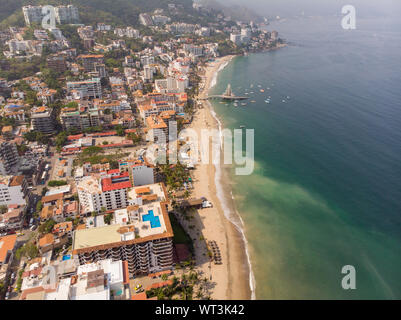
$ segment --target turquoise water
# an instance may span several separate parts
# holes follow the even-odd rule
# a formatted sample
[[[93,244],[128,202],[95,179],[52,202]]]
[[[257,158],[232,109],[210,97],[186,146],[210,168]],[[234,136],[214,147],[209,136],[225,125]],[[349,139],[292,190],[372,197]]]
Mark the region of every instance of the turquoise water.
[[[151,227],[152,228],[156,228],[161,226],[160,220],[159,217],[155,216],[153,210],[149,210],[148,213],[148,214],[142,216],[143,221],[150,221]]]
[[[64,255],[62,259],[63,261],[71,259],[71,255]]]
[[[395,19],[358,19],[358,29],[351,31],[341,30],[339,18],[316,18],[293,19],[270,25],[289,41],[290,45],[277,51],[238,57],[221,72],[212,93],[222,93],[229,82],[237,95],[253,92],[246,105],[236,107],[213,102],[214,107],[225,127],[237,128],[241,125],[255,129],[255,172],[249,176],[233,176],[233,192],[236,206],[244,222],[256,284],[256,297],[260,299],[384,299],[401,298],[401,58],[401,23]],[[343,290],[341,286],[341,267],[352,264],[356,269],[356,290]],[[264,102],[270,96],[270,105]]]

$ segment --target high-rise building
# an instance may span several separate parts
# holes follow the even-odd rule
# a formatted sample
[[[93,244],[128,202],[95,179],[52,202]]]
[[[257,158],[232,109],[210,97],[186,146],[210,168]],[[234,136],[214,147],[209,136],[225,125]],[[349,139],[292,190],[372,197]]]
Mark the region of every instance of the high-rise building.
[[[64,56],[60,55],[53,55],[47,58],[47,64],[49,68],[57,72],[62,73],[66,71],[67,70],[67,66],[66,61]]]
[[[56,18],[57,23],[62,24],[69,24],[78,23],[79,21],[79,15],[78,8],[72,5],[69,5],[65,6],[59,6],[55,8]]]
[[[12,175],[17,173],[20,159],[18,153],[17,148],[15,144],[11,142],[2,142],[0,145],[0,175]]]
[[[94,79],[81,81],[67,82],[67,90],[70,95],[74,90],[77,94],[78,94],[80,98],[101,98],[102,96],[102,90],[101,85],[100,78],[92,78]]]
[[[56,23],[60,24],[64,24],[79,23],[79,15],[78,8],[72,5],[68,5],[66,6],[59,6],[54,8],[54,12],[56,21]],[[30,25],[33,23],[41,23],[47,12],[44,13],[42,12],[43,6],[31,6],[29,5],[22,8],[25,21],[26,25]]]
[[[173,246],[172,242],[173,232],[167,211],[166,192],[164,186],[159,184],[131,188],[129,192],[130,201],[138,204],[131,204],[126,208],[114,211],[112,220],[110,225],[89,228],[75,231],[73,238],[73,255],[77,255],[81,265],[90,262],[95,262],[104,259],[123,260],[128,262],[128,270],[130,275],[147,274],[171,269],[173,265]]]
[[[42,107],[33,108],[31,111],[31,123],[33,130],[38,131],[44,133],[51,133],[55,131],[55,109],[44,107],[46,106],[40,106]]]

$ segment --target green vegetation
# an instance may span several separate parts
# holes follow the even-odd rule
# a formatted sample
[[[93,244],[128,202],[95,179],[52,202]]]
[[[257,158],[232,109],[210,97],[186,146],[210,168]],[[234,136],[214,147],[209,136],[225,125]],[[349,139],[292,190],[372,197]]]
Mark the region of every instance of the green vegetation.
[[[52,219],[47,220],[47,221],[40,225],[39,230],[39,231],[41,234],[45,234],[49,233],[53,230],[54,226],[57,223]]]
[[[104,220],[105,224],[111,225],[110,224],[113,218],[113,213],[108,213],[110,214],[105,214],[104,216]]]
[[[114,0],[110,6],[110,0],[71,0],[68,4],[76,5],[79,9],[80,19],[82,23],[91,24],[102,21],[103,22],[118,26],[125,25],[130,25],[139,26],[139,21],[138,17],[141,12],[150,12],[158,8],[168,9],[168,3],[174,3],[177,5],[182,5],[185,9],[182,13],[183,18],[190,20],[197,18],[198,20],[202,17],[192,8],[192,0],[134,0]],[[2,9],[0,15],[0,26],[5,28],[11,25],[16,26],[16,25],[23,26],[24,22],[21,7],[25,5],[49,4],[56,5],[65,4],[65,1],[59,0],[53,0],[44,2],[40,0],[0,0],[0,6]],[[62,25],[61,28],[64,34],[66,25]],[[74,41],[71,46],[76,47]]]
[[[17,250],[15,255],[18,260],[19,260],[24,256],[30,259],[34,259],[35,258],[39,255],[39,251],[35,244],[29,242],[25,244],[25,245],[18,249]]]
[[[164,182],[165,181],[167,186],[174,190],[178,190],[183,187],[184,182],[187,182],[190,175],[188,171],[182,164],[178,162],[177,164],[173,165],[167,164],[161,165],[159,166],[160,172],[164,178]]]
[[[146,291],[147,296],[148,298],[155,297],[159,300],[170,300],[174,299],[178,297],[182,300],[192,300],[193,298],[202,299],[209,299],[210,296],[208,290],[208,282],[207,278],[201,279],[199,275],[196,271],[192,271],[188,274],[183,274],[179,277],[173,276],[171,284],[163,288],[159,288],[153,289]],[[163,275],[162,278],[165,282],[167,279],[167,275]]]
[[[175,214],[169,214],[169,218],[171,223],[174,235],[173,242],[179,244],[185,244],[189,246],[190,247],[192,247],[192,241],[188,234],[185,231],[179,222],[174,215]]]
[[[25,133],[23,137],[27,140],[31,142],[36,141],[41,144],[49,144],[50,140],[50,137],[46,135],[41,132],[35,131],[30,131],[26,133]]]
[[[22,283],[22,279],[23,269],[22,269],[20,270],[19,270],[18,274],[18,278],[16,288],[19,293],[21,290]]]
[[[117,125],[115,128],[116,131],[118,136],[123,136],[125,135],[125,131],[123,127],[121,125]]]
[[[127,138],[130,140],[132,140],[133,144],[136,145],[140,144],[142,141],[142,136],[139,134],[133,133],[131,133],[127,135]]]
[[[0,77],[7,79],[9,81],[11,81],[34,75],[36,73],[40,71],[40,67],[41,57],[33,57],[28,61],[23,61],[15,59],[9,59],[7,62],[7,68],[0,68]],[[0,4],[3,0],[0,0]]]
[[[62,148],[67,142],[68,133],[64,131],[62,131],[56,136],[55,140],[55,144],[57,148],[57,151],[60,152]]]
[[[117,152],[113,154],[109,154],[105,155],[104,151],[101,147],[97,146],[92,146],[83,150],[79,155],[74,161],[76,166],[76,164],[81,166],[85,163],[88,162],[92,164],[109,163],[112,169],[118,169],[118,160],[125,157],[129,155],[128,153]]]
[[[67,185],[67,181],[61,180],[51,180],[50,182],[49,180],[48,186],[53,187],[62,186]]]

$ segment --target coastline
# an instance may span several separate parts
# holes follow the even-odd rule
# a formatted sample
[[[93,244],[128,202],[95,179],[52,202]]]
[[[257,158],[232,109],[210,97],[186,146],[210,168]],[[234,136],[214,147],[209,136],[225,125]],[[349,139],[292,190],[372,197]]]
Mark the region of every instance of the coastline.
[[[204,196],[213,203],[213,208],[198,210],[203,237],[207,240],[213,240],[217,242],[220,249],[223,261],[222,265],[211,264],[209,269],[209,263],[197,264],[207,274],[211,274],[214,284],[211,296],[214,299],[255,299],[254,292],[254,281],[241,218],[236,212],[229,183],[220,184],[220,181],[230,181],[229,172],[223,165],[197,164],[194,175],[194,190],[192,195],[196,198]],[[200,134],[200,129],[221,129],[221,123],[209,102],[204,100],[201,108],[196,111],[191,127]],[[210,89],[216,84],[218,72],[222,70],[235,56],[227,56],[217,59],[206,67],[205,71],[203,90],[199,93],[199,98],[204,98]],[[202,250],[195,245],[195,252]],[[197,253],[197,262],[202,260]]]

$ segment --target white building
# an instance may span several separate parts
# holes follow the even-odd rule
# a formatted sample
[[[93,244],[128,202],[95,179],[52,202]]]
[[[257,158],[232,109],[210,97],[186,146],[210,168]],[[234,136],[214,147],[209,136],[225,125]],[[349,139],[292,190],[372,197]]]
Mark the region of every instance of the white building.
[[[79,21],[79,15],[78,8],[72,5],[69,5],[65,6],[59,6],[55,8],[56,18],[57,23],[62,24],[67,24],[78,23]]]
[[[26,180],[23,176],[0,176],[0,205],[8,205],[13,204],[24,205],[30,202],[30,194]]]
[[[83,177],[77,184],[78,195],[82,209],[82,212],[87,214],[93,212],[93,211],[100,212],[103,208],[107,210],[112,210],[127,207],[128,205],[128,188],[132,187],[128,172],[124,172],[116,176],[107,175],[99,179],[93,176]]]
[[[241,35],[237,33],[231,33],[230,36],[230,42],[231,40],[234,44],[239,45],[241,42]]]
[[[68,82],[67,83],[67,90],[69,94],[74,94],[74,91],[81,99],[86,98],[101,98],[102,96],[102,90],[101,85],[100,78],[92,78],[94,79],[82,81]]]

